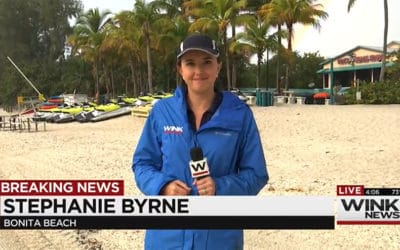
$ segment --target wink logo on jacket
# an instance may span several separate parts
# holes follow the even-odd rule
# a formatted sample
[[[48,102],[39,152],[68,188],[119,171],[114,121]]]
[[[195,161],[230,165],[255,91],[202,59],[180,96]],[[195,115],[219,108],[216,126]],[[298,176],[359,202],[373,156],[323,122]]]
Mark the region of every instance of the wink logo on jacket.
[[[164,126],[164,133],[167,134],[175,134],[179,135],[183,134],[183,127],[173,126]]]

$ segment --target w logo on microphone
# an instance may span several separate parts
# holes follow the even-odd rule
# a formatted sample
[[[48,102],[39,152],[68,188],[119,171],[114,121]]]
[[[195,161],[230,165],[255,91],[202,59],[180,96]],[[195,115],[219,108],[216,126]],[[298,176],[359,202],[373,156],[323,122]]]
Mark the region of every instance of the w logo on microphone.
[[[198,161],[190,161],[190,164],[189,162],[191,173],[193,178],[197,178],[207,176],[210,174],[209,169],[206,158],[203,159]]]
[[[206,162],[204,161],[196,161],[198,162],[193,162],[195,163],[191,164],[191,168],[196,172],[205,170],[206,166]]]

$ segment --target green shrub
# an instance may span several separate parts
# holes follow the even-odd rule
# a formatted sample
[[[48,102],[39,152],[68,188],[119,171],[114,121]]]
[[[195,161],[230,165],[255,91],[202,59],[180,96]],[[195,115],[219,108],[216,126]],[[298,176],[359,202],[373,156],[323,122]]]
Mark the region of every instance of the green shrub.
[[[356,88],[352,87],[345,95],[345,104],[400,104],[400,81],[386,81],[384,82],[368,83],[364,82],[360,83],[360,87],[359,88],[361,92],[361,101],[356,101]]]

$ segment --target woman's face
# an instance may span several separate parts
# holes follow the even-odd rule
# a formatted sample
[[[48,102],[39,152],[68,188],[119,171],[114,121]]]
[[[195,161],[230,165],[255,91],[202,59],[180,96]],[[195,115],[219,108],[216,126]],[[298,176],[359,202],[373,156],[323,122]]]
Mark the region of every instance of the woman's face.
[[[180,64],[178,66],[178,71],[187,85],[189,91],[195,92],[200,94],[205,93],[214,92],[214,83],[218,76],[221,66],[216,57],[214,57],[202,51],[192,50],[194,51],[189,51],[182,56]]]

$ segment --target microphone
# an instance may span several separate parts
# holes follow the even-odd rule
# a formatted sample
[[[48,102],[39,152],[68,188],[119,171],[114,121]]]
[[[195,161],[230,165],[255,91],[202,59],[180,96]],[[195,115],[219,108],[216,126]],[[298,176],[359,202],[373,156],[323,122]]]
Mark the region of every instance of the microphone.
[[[206,157],[204,158],[202,149],[199,147],[195,147],[190,150],[191,161],[189,163],[190,170],[192,175],[192,178],[196,179],[200,179],[204,177],[209,176],[210,172],[209,173],[209,168]]]

